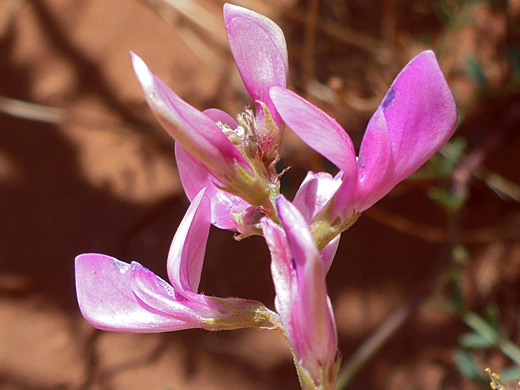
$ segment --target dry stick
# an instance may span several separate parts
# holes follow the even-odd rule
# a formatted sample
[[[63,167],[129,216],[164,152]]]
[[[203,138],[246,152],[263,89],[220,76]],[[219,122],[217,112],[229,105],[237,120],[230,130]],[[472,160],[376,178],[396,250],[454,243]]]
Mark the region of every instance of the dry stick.
[[[383,322],[362,344],[341,370],[338,378],[336,390],[343,390],[354,378],[359,371],[386,343],[405,323],[416,311],[421,304],[430,296],[435,292],[439,284],[444,282],[443,271],[451,262],[451,254],[456,241],[458,230],[458,212],[448,213],[447,230],[446,228],[445,242],[439,253],[438,260],[438,271],[434,273],[434,278],[428,281],[422,289],[418,291],[414,298],[404,305],[394,310]]]
[[[222,47],[228,47],[227,34],[226,35],[221,18],[212,13],[202,6],[191,0],[159,0],[163,3],[173,8],[174,9],[185,18],[202,30],[206,32],[210,38]],[[151,5],[157,4],[157,0],[148,0],[153,4]]]
[[[346,27],[336,22],[330,20],[318,19],[317,22],[317,28],[324,33],[333,38],[339,41],[375,55],[375,59],[379,61],[379,55],[383,49],[380,41],[369,36],[349,29]],[[285,14],[286,17],[301,23],[304,23],[306,19],[304,13],[295,7]]]
[[[344,389],[352,380],[358,372],[376,352],[380,350],[386,343],[414,312],[427,296],[426,294],[394,310],[372,334],[362,344],[342,369],[338,378],[337,385],[337,390]]]
[[[434,227],[416,222],[412,221],[397,214],[392,213],[374,205],[371,209],[366,211],[364,215],[384,225],[404,233],[421,239],[430,243],[438,243],[443,241],[445,237],[445,229],[438,227]],[[478,244],[494,242],[498,239],[503,240],[510,239],[515,240],[520,238],[520,221],[499,225],[473,229],[459,232],[457,238],[463,244]]]
[[[67,119],[67,115],[64,109],[27,102],[11,98],[0,96],[0,112],[13,116],[25,119],[48,123],[62,123]]]
[[[383,12],[382,27],[383,39],[391,50],[390,52],[393,53],[395,45],[396,37],[396,28],[397,24],[396,19],[396,0],[384,0],[383,5]]]
[[[314,77],[314,56],[316,36],[316,29],[318,13],[319,0],[310,0],[307,9],[305,23],[305,37],[303,55],[303,83],[305,87],[307,98],[309,94],[308,90],[310,82]]]

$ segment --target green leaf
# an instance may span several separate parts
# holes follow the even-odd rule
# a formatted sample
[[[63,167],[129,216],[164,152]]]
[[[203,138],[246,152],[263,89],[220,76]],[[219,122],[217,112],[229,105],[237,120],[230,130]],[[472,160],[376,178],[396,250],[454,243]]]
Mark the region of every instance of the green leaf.
[[[500,376],[501,376],[503,381],[506,382],[510,382],[515,381],[520,378],[520,368],[516,366],[512,366],[505,368],[500,372]]]
[[[459,349],[455,351],[454,359],[457,366],[461,375],[467,378],[472,379],[477,379],[481,380],[486,378],[485,377],[477,366],[475,361],[470,353],[462,349]]]
[[[469,332],[462,335],[459,339],[459,343],[462,347],[471,349],[476,348],[482,348],[480,349],[490,348],[494,346],[494,344],[479,334],[473,332]]]
[[[484,90],[488,88],[488,81],[483,69],[481,65],[475,57],[468,57],[466,60],[466,68],[468,73],[470,77],[477,85],[480,90]]]

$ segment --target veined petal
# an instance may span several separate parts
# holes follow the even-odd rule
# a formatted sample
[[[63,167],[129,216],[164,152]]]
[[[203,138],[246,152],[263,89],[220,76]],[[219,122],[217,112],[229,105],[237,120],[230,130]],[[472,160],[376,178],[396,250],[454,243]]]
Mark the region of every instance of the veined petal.
[[[275,23],[266,17],[255,12],[235,5],[224,4],[224,16],[230,47],[239,71],[247,90],[255,102],[259,101],[266,104],[276,125],[280,126],[280,119],[269,96],[269,89],[273,86],[287,87],[288,59],[286,42],[282,31]],[[256,103],[257,117],[263,118],[262,106]]]
[[[192,292],[197,293],[200,280],[210,224],[210,202],[203,189],[195,197],[192,202],[178,228],[171,245],[168,256],[167,264],[168,276],[175,290],[187,298],[194,298]]]
[[[391,180],[396,184],[411,174],[432,156],[442,144],[446,142],[455,130],[457,119],[456,105],[453,97],[436,59],[435,54],[431,51],[424,51],[414,58],[399,74],[387,93],[380,106],[386,120],[394,164]]]
[[[188,291],[189,299],[185,298],[166,282],[138,263],[127,264],[111,257],[99,254],[85,254],[77,257],[75,262],[77,295],[80,308],[83,315],[93,326],[99,329],[125,332],[144,333],[161,332],[197,328],[212,330],[235,329],[249,327],[272,329],[277,327],[277,316],[258,302],[234,298],[223,298],[209,297]]]
[[[182,185],[189,200],[192,201],[197,194],[204,188],[206,188],[206,196],[211,200],[211,223],[218,228],[222,229],[238,231],[238,223],[231,217],[231,212],[238,214],[247,208],[250,205],[242,199],[219,189],[214,184],[217,180],[209,173],[207,168],[192,156],[177,142],[175,145],[175,152],[178,170]]]
[[[238,150],[216,124],[207,116],[185,102],[180,98],[158,78],[153,74],[142,60],[136,55],[131,53],[135,72],[144,92],[147,101],[162,126],[169,132],[171,136],[193,155],[207,166],[211,167],[212,173],[218,177],[223,176],[235,167],[233,163],[237,162],[244,166],[249,166]]]
[[[77,257],[75,262],[76,286],[79,305],[84,318],[98,329],[128,332],[160,332],[202,327],[196,316],[180,302],[176,301],[176,293],[170,285],[137,263],[128,264],[111,257],[99,254],[84,254]],[[152,305],[146,303],[136,295],[136,290],[148,290],[148,294],[155,297]],[[137,280],[141,287],[135,284]]]
[[[310,375],[315,381],[319,382],[321,377],[321,370],[330,371],[334,365],[337,349],[337,335],[333,315],[327,294],[323,262],[317,249],[308,225],[295,206],[286,200],[283,196],[279,196],[276,201],[277,210],[292,255],[291,262],[296,274],[298,298],[293,300],[291,310],[291,319],[299,326],[295,333],[295,340],[290,340],[300,364]],[[282,316],[282,322],[285,326],[284,320]]]
[[[293,201],[293,205],[297,207],[300,212],[307,222],[310,223],[314,217],[331,199],[338,189],[342,182],[341,179],[333,178],[330,174],[322,172],[318,173],[308,172],[296,194]]]
[[[348,180],[357,181],[357,168],[355,151],[351,139],[338,123],[323,111],[287,89],[278,87],[273,87],[270,91],[270,95],[277,109],[283,120],[307,145],[321,154],[335,164],[339,169],[343,171],[343,179]]]
[[[276,309],[282,320],[286,334],[292,344],[299,337],[295,333],[298,328],[297,316],[292,317],[295,313],[293,302],[297,299],[298,293],[296,270],[293,263],[292,256],[285,234],[282,228],[268,218],[263,218],[261,221],[262,229],[271,254],[271,271],[274,285],[276,292],[275,305]]]
[[[363,212],[389,192],[397,183],[395,181],[392,150],[385,117],[380,107],[372,117],[369,123],[361,145],[358,162],[358,182],[355,201],[359,212]]]

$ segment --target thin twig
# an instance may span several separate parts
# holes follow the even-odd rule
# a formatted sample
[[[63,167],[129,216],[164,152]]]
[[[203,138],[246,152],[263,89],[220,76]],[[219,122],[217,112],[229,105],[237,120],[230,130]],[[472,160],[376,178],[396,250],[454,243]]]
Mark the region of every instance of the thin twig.
[[[320,31],[341,42],[357,48],[374,55],[376,60],[387,59],[387,50],[384,50],[380,41],[367,35],[351,30],[340,24],[330,20],[325,20],[321,18],[318,18],[317,23],[317,27]],[[306,16],[304,12],[295,7],[285,14],[285,17],[301,23],[306,23]]]
[[[366,364],[369,359],[375,355],[386,343],[403,325],[416,309],[423,301],[425,297],[422,296],[394,310],[383,322],[363,343],[356,351],[347,363],[342,369],[337,382],[337,390],[344,389],[352,380],[361,368]]]
[[[199,28],[207,33],[210,38],[221,46],[227,47],[227,38],[220,15],[217,18],[217,16],[195,2],[191,0],[159,0],[176,10],[180,14]],[[157,0],[148,0],[153,4],[157,4]]]
[[[438,243],[444,241],[447,234],[444,228],[430,226],[412,221],[402,216],[388,211],[376,206],[374,206],[368,210],[364,214],[370,218],[384,225],[404,233],[421,239],[430,243]],[[511,240],[516,240],[520,238],[520,221],[514,221],[511,223],[468,230],[458,232],[457,240],[462,244],[482,244],[496,241]]]
[[[30,120],[48,123],[63,123],[67,117],[65,110],[60,108],[37,104],[0,96],[0,112],[17,117]]]

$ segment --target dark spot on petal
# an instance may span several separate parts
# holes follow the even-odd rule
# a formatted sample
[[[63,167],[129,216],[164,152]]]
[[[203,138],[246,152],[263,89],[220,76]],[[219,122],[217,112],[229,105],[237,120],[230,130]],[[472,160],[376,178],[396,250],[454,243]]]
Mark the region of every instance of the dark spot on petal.
[[[392,86],[387,93],[382,103],[381,102],[381,106],[385,112],[390,108],[395,98],[396,94],[396,92],[393,86]]]

